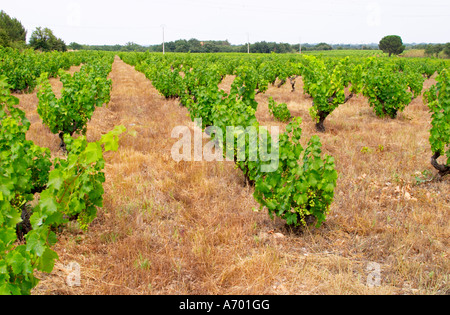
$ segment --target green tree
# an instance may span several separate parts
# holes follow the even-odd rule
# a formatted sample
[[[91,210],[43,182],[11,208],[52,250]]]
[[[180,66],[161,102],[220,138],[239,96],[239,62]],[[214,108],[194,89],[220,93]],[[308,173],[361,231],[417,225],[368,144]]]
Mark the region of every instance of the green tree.
[[[82,45],[75,42],[71,42],[73,43],[70,43],[68,47],[74,50],[83,50],[83,46]]]
[[[174,42],[176,43],[175,44],[176,48],[175,47],[175,52],[185,52],[183,53],[189,52],[189,45],[187,41],[185,40],[178,40]]]
[[[6,47],[9,46],[9,41],[8,36],[6,30],[5,30],[1,28],[0,29],[0,46]]]
[[[438,57],[440,52],[444,50],[446,46],[442,44],[431,44],[427,45],[425,50],[425,54],[430,55],[435,55],[435,57]]]
[[[188,42],[189,46],[189,50],[193,53],[195,53],[202,52],[202,48],[201,43],[199,40],[195,39],[190,39]]]
[[[137,44],[132,42],[127,42],[125,46],[122,46],[120,50],[122,51],[126,51],[130,52],[131,51],[135,51],[139,50],[141,46]]]
[[[388,53],[390,57],[392,54],[397,55],[401,54],[405,49],[405,47],[403,44],[401,37],[396,35],[388,35],[390,36],[386,36],[380,41],[379,46],[379,47],[384,53]]]
[[[65,43],[62,39],[58,38],[56,38],[56,40],[52,42],[52,50],[60,51],[63,52],[67,51],[67,47]]]
[[[16,19],[11,17],[2,10],[0,13],[0,46],[9,47],[13,46],[14,47],[21,44],[25,44],[26,38],[26,31],[21,22]]]
[[[67,47],[63,40],[58,38],[54,35],[53,31],[48,28],[44,28],[38,27],[32,34],[30,40],[30,46],[36,50],[47,51],[57,50],[58,51],[67,51]]]
[[[314,48],[314,50],[332,50],[332,46],[328,45],[330,44],[324,43],[321,43],[317,44]]]
[[[30,40],[30,44],[35,50],[50,51],[50,40],[53,35],[54,38],[53,32],[49,29],[47,28],[43,29],[39,26],[32,34]]]
[[[449,58],[450,58],[450,43],[446,43],[443,50],[445,55]]]

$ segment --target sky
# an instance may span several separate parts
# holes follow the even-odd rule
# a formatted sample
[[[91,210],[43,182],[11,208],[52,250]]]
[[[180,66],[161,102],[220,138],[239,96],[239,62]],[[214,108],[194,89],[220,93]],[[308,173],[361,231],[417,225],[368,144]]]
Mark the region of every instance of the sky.
[[[147,46],[161,43],[163,39],[163,28],[165,41],[195,38],[201,40],[226,40],[235,45],[259,41],[282,42],[294,44],[301,43],[357,44],[378,43],[385,35],[400,35],[405,43],[443,43],[450,42],[450,0],[444,0],[314,0],[170,0],[107,0],[71,0],[67,1],[55,0],[1,0],[0,9],[21,21],[28,32],[27,37],[38,27],[48,27],[68,44],[72,42],[91,45],[105,45],[124,44],[131,42]]]

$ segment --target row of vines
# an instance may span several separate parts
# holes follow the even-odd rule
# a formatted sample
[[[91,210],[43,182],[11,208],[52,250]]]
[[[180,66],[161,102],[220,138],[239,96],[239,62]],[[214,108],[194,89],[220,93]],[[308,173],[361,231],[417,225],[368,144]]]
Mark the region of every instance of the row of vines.
[[[83,230],[96,218],[97,208],[102,206],[105,176],[103,171],[105,164],[103,156],[105,152],[118,150],[119,136],[125,131],[123,127],[117,127],[98,141],[89,143],[85,136],[87,125],[96,107],[106,104],[110,101],[111,80],[107,79],[115,55],[98,53],[94,54],[67,54],[57,53],[41,54],[28,52],[22,53],[11,50],[0,51],[0,68],[2,72],[0,79],[0,175],[0,295],[10,295],[30,294],[32,289],[37,285],[36,271],[51,273],[58,256],[52,248],[57,242],[56,232],[70,221],[77,220]],[[31,125],[24,112],[18,108],[19,100],[11,95],[11,91],[32,91],[36,86],[39,100],[38,111],[44,124],[54,133],[60,135],[61,147],[65,153],[64,158],[53,158],[49,149],[37,146],[31,141],[26,139],[26,134]],[[48,78],[59,75],[63,85],[60,98],[56,97],[51,88]],[[83,63],[81,70],[72,76],[64,71],[71,66]],[[75,134],[81,135],[75,138]]]
[[[314,136],[310,139],[306,148],[301,146],[301,118],[292,118],[284,103],[279,105],[270,98],[269,108],[279,121],[291,121],[277,143],[268,134],[257,137],[258,144],[268,148],[267,152],[248,152],[250,138],[247,129],[260,127],[255,115],[258,105],[256,95],[267,91],[269,84],[280,86],[289,82],[295,91],[295,78],[302,76],[304,93],[312,97],[311,116],[317,122],[316,127],[319,132],[325,132],[325,119],[339,106],[359,94],[365,96],[378,117],[395,119],[414,99],[424,94],[424,98],[433,114],[430,142],[433,156],[432,163],[442,177],[450,171],[450,121],[448,64],[439,60],[363,57],[328,58],[311,56],[284,56],[276,55],[251,57],[243,55],[206,55],[176,54],[164,56],[146,53],[122,53],[120,58],[146,75],[165,98],[179,98],[181,104],[189,110],[192,120],[202,118],[202,127],[221,146],[223,155],[236,163],[243,173],[248,183],[255,187],[254,197],[269,213],[271,217],[275,215],[285,220],[288,225],[303,225],[312,218],[319,225],[324,222],[333,199],[338,175],[335,169],[334,157],[322,156],[320,137]],[[236,76],[228,94],[217,87],[227,75]],[[437,84],[424,93],[423,88],[424,80],[437,73]],[[266,155],[275,152],[279,155],[279,165],[271,169]],[[228,127],[240,128],[233,139],[225,136]],[[448,161],[439,165],[437,158],[445,155]]]

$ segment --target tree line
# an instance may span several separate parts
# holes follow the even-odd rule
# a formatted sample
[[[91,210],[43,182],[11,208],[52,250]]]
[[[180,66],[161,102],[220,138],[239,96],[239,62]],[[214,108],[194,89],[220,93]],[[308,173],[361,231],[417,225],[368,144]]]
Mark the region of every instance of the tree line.
[[[47,51],[67,51],[67,44],[61,39],[56,37],[51,29],[47,28],[37,27],[35,31],[31,34],[29,45],[26,44],[26,38],[27,32],[22,23],[15,18],[10,17],[7,13],[2,10],[0,13],[0,47],[10,47],[20,49],[24,49],[30,47],[36,50]]]
[[[202,41],[197,39],[181,40],[171,41],[164,44],[164,52],[197,53],[247,53],[249,49],[251,53],[291,53],[298,52],[300,48],[299,44],[280,43],[263,41],[250,44],[234,45],[230,44],[228,40],[220,41]],[[146,46],[139,45],[135,43],[130,42],[125,45],[84,45],[76,43],[69,43],[68,48],[75,50],[100,50],[104,51],[143,52],[147,51],[154,52],[163,52],[163,45],[161,44]],[[337,48],[325,43],[317,44],[302,44],[302,51],[323,50],[331,50]],[[352,49],[361,49],[355,47]]]
[[[450,57],[450,43],[442,44],[433,44],[403,45],[400,36],[390,35],[382,39],[379,44],[339,44],[331,45],[326,43],[310,44],[306,43],[301,45],[299,44],[279,43],[262,41],[250,44],[236,45],[232,45],[228,40],[220,41],[211,40],[207,41],[201,41],[197,39],[191,39],[187,40],[183,39],[168,42],[164,44],[164,51],[168,52],[193,53],[284,53],[293,53],[303,51],[352,50],[373,50],[380,49],[387,53],[396,55],[400,54],[406,49],[424,49],[427,56],[443,56]],[[51,51],[84,50],[117,51],[128,52],[134,51],[139,52],[163,52],[163,44],[144,46],[130,42],[124,45],[84,45],[73,42],[68,45],[61,39],[55,36],[52,30],[48,28],[37,27],[31,35],[28,46],[26,42],[27,31],[21,23],[16,18],[12,18],[2,10],[0,13],[0,47],[11,47],[21,49],[31,48],[42,51]]]
[[[234,45],[230,44],[228,40],[220,41],[201,41],[197,39],[192,39],[188,40],[180,39],[181,40],[171,41],[164,44],[164,52],[181,53],[246,53],[250,50],[250,53],[295,53],[300,51],[300,44],[296,44],[269,42],[263,41],[250,44]],[[301,51],[308,51],[348,50],[382,50],[391,55],[400,55],[404,50],[413,49],[425,49],[425,54],[429,56],[438,56],[442,51],[445,57],[450,57],[450,43],[444,44],[403,44],[399,36],[387,36],[378,43],[364,44],[329,44],[325,43],[311,44],[308,43],[302,44]],[[68,45],[69,49],[78,50],[88,50],[130,52],[163,52],[163,44],[145,46],[130,42],[124,45],[84,45],[72,42]]]

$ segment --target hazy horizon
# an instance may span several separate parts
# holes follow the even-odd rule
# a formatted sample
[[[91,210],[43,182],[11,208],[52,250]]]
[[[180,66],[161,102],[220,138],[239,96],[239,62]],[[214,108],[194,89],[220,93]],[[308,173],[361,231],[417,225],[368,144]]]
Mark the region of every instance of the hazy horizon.
[[[132,0],[121,2],[115,0],[103,1],[72,0],[67,1],[42,0],[38,1],[20,1],[4,3],[0,9],[21,21],[27,31],[27,40],[36,27],[47,27],[53,30],[55,35],[68,43],[74,42],[90,45],[122,45],[131,42],[144,46],[155,45],[162,42],[162,28],[164,24],[165,42],[181,39],[218,40],[227,40],[233,45],[243,45],[248,40],[252,43],[261,41],[296,44],[300,43],[359,44],[378,43],[381,38],[387,35],[400,35],[405,43],[443,43],[450,42],[450,0],[431,0],[426,2],[417,0],[403,1],[340,0],[300,1],[286,0],[277,2],[262,0],[223,1],[213,0],[156,0],[152,1]]]

